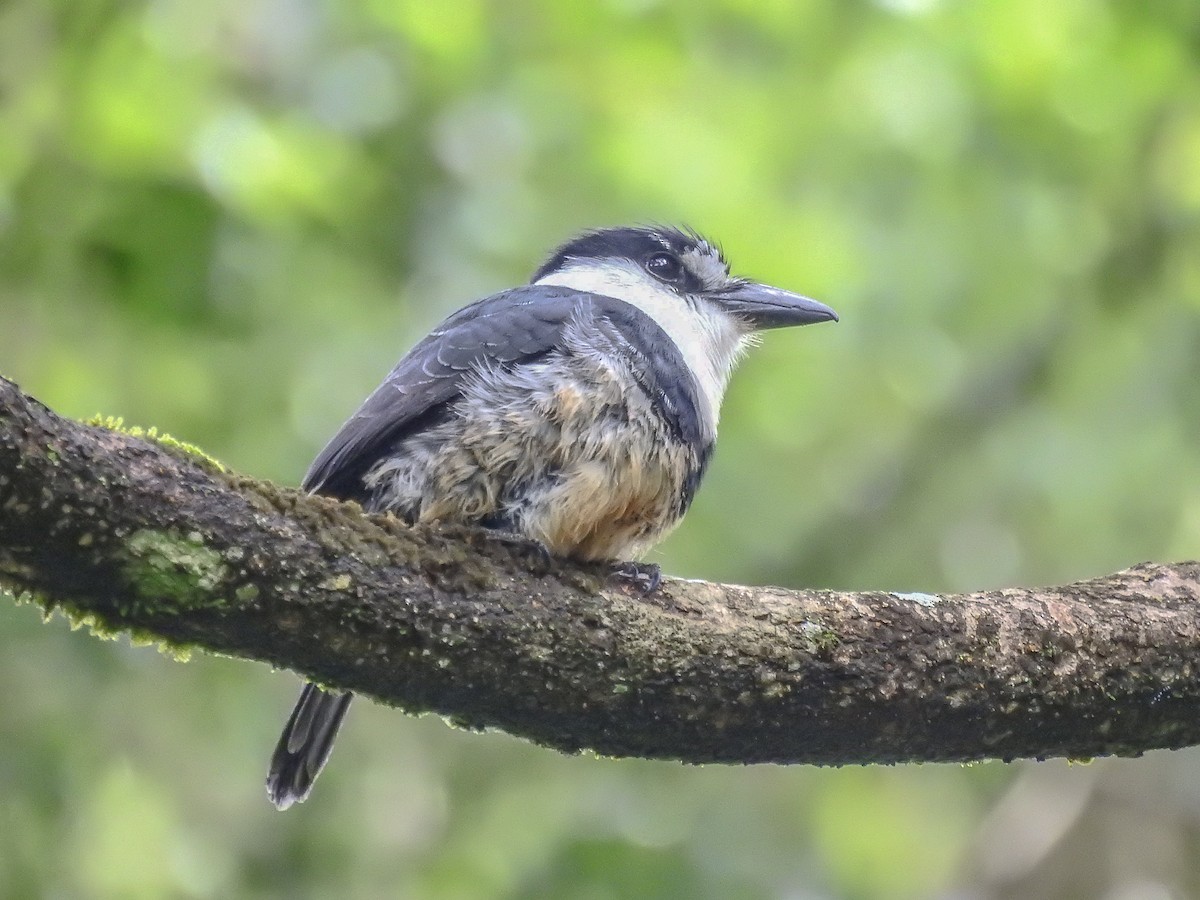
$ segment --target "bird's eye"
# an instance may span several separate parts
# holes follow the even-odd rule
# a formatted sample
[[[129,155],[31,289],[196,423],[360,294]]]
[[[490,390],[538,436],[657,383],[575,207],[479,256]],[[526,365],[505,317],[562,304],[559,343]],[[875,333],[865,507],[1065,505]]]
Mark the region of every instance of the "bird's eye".
[[[671,253],[663,252],[654,254],[647,259],[645,265],[650,274],[665,282],[678,282],[682,275],[682,265],[678,258]]]

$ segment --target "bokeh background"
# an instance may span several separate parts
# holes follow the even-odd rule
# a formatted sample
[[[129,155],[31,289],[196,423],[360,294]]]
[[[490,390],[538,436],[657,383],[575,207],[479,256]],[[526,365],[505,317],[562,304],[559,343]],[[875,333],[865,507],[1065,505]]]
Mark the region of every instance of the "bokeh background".
[[[822,298],[842,313],[841,324],[771,334],[733,380],[708,481],[684,526],[653,558],[674,574],[751,583],[935,591],[1060,582],[1200,554],[1200,18],[1196,2],[727,0],[713,3],[370,0],[10,0],[0,6],[0,370],[57,410],[79,418],[102,412],[197,443],[239,471],[295,485],[321,445],[413,340],[462,302],[525,280],[548,249],[581,227],[655,221],[688,223],[721,241],[738,271]],[[102,642],[9,601],[0,602],[0,897],[813,898],[1092,898],[1142,900],[1200,897],[1200,752],[1153,753],[1140,760],[879,768],[707,768],[557,755],[501,734],[462,734],[439,720],[358,704],[313,800],[279,815],[261,788],[267,759],[299,682],[249,662],[203,657],[184,664],[124,641]]]

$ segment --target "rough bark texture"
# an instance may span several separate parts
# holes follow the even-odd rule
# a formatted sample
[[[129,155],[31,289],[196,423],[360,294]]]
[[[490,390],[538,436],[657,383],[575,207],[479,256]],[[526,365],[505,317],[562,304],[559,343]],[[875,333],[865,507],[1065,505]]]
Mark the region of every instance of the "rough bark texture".
[[[606,586],[601,572],[562,563],[549,566],[526,546],[475,530],[419,531],[338,503],[234,476],[172,445],[62,419],[0,378],[0,586],[108,630],[120,630],[270,663],[411,711],[434,710],[470,727],[497,727],[558,749],[703,762],[802,762],[828,764],[1121,754],[1200,743],[1200,563],[1142,565],[1109,577],[1064,587],[945,596],[786,590],[670,580],[651,598],[632,597]]]

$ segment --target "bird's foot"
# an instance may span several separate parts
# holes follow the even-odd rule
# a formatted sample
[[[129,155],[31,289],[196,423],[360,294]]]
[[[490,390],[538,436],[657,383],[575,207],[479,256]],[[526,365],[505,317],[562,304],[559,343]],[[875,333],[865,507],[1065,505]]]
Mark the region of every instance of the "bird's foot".
[[[652,563],[622,562],[615,565],[608,579],[624,589],[629,593],[644,597],[651,595],[660,587],[663,578],[660,566]]]

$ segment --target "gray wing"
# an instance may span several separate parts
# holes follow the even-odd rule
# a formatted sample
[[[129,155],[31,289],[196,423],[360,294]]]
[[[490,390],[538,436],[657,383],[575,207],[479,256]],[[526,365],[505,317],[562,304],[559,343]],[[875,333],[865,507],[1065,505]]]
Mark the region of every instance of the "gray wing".
[[[303,482],[304,489],[342,498],[360,498],[363,493],[362,479],[369,469],[403,437],[424,427],[446,413],[461,394],[464,377],[482,364],[510,365],[535,359],[557,346],[568,319],[581,307],[603,298],[563,287],[530,285],[506,291],[473,303],[449,317],[411,350],[344,425],[313,462]]]

